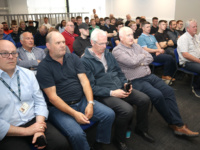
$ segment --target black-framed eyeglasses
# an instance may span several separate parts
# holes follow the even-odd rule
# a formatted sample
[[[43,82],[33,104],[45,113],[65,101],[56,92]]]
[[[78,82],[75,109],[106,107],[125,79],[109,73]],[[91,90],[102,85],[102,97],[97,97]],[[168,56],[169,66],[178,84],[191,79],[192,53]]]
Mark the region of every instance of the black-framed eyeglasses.
[[[0,53],[0,54],[3,58],[7,58],[11,55],[13,55],[11,56],[15,58],[18,57],[18,52],[11,52],[13,53],[3,52],[5,53]]]
[[[102,43],[94,42],[100,46],[102,46],[106,45],[106,47],[109,43],[110,42]]]

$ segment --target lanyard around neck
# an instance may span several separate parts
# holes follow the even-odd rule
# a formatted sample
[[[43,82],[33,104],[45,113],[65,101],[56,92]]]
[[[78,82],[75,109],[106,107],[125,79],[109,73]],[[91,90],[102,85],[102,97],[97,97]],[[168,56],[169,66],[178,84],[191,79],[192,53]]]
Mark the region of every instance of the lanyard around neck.
[[[20,83],[20,79],[18,71],[17,74],[17,81],[18,87],[18,91],[19,97],[12,89],[5,81],[1,76],[0,79],[5,86],[20,100],[18,101],[21,101],[20,96],[21,98],[21,94]]]

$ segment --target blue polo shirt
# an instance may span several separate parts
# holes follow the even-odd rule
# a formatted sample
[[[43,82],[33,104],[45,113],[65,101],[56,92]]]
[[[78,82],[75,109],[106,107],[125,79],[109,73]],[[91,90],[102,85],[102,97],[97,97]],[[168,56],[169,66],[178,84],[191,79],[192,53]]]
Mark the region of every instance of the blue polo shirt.
[[[47,56],[42,60],[38,67],[36,78],[37,77],[41,89],[44,89],[49,87],[56,86],[56,92],[59,97],[66,102],[77,100],[81,99],[83,95],[83,91],[82,86],[77,75],[81,73],[85,73],[86,72],[84,67],[79,57],[74,54],[72,54],[66,53],[64,57],[63,58],[63,65],[62,65],[58,62],[52,59],[48,52]],[[50,104],[48,100],[47,99],[48,104]]]
[[[148,34],[150,35],[147,35],[143,33],[142,34],[138,39],[138,43],[141,47],[145,47],[153,49],[157,49],[156,42],[157,44],[157,42],[156,38],[152,35]]]

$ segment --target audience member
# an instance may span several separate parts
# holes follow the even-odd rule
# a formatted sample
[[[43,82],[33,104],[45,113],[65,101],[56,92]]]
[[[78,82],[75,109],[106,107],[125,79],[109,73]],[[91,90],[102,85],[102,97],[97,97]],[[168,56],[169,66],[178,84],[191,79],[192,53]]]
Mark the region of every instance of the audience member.
[[[148,134],[148,109],[150,100],[146,95],[136,90],[132,90],[132,86],[126,92],[127,80],[118,65],[116,61],[110,52],[106,48],[107,38],[107,34],[103,31],[99,29],[95,29],[91,36],[91,41],[92,47],[85,50],[85,55],[81,58],[85,67],[87,75],[90,81],[94,96],[102,103],[106,105],[114,110],[116,115],[115,126],[115,133],[114,138],[115,144],[119,150],[131,150],[131,148],[128,148],[125,142],[126,137],[126,132],[131,121],[133,116],[133,110],[132,105],[137,105],[137,124],[135,130],[139,135],[143,136],[144,139],[150,142],[155,142],[152,136]]]
[[[4,33],[4,29],[2,24],[0,24],[0,40],[7,40],[11,42],[15,45],[16,45],[16,44],[10,35],[11,34],[6,34]]]
[[[166,54],[169,54],[173,56],[174,58],[174,47],[173,49],[174,44],[172,40],[171,40],[166,32],[164,32],[166,29],[166,21],[164,20],[160,20],[159,23],[159,29],[157,33],[156,31],[155,37],[159,44],[162,49],[164,49]]]
[[[46,26],[45,25],[41,25],[39,28],[39,30],[35,35],[34,39],[34,43],[37,47],[38,46],[46,45],[46,41],[47,31],[48,31]]]
[[[179,57],[179,64],[181,65],[188,70],[195,72],[199,74],[200,74],[200,52],[199,37],[195,34],[197,34],[197,21],[193,19],[189,19],[191,20],[187,20],[185,25],[186,31],[178,40],[177,45],[178,45],[177,49]],[[200,98],[200,77],[198,76],[197,76],[194,81],[192,88],[192,91],[195,95],[196,96]]]
[[[86,24],[89,26],[90,26],[89,17],[85,17],[84,19]]]
[[[63,32],[62,33],[63,37],[64,35],[66,45],[67,45],[71,52],[71,54],[74,50],[73,49],[73,43],[75,39],[75,37],[79,36],[78,35],[74,33],[74,26],[73,22],[70,21],[66,23],[65,31]]]
[[[183,21],[181,20],[179,20],[175,23],[177,24],[176,28],[176,32],[177,30],[181,36],[183,34],[186,33],[182,30],[183,26]]]
[[[28,31],[26,25],[24,21],[20,21],[19,27],[19,31],[18,31],[20,34],[24,32]]]
[[[97,26],[95,20],[93,19],[91,19],[91,25],[89,29],[89,34],[90,36],[92,32],[95,28],[99,28],[99,26]]]
[[[137,29],[135,33],[135,39],[138,39],[139,37],[143,32],[142,27],[142,25],[146,20],[142,18],[140,20],[140,27],[138,28]]]
[[[105,23],[104,19],[102,18],[100,18],[100,29],[102,29],[104,27]]]
[[[7,22],[2,22],[4,30],[5,35],[6,34],[9,34],[13,32],[13,30],[9,30],[9,28]]]
[[[91,15],[91,19],[95,19],[95,16],[99,16],[96,14],[96,9],[93,9],[93,14]]]
[[[138,39],[137,34],[136,36],[137,25],[135,21],[131,21],[128,26],[129,27],[132,29],[134,38],[134,43],[137,43]]]
[[[174,58],[170,55],[165,53],[164,49],[161,49],[161,48],[153,35],[150,34],[151,27],[149,22],[144,22],[142,25],[143,32],[141,36],[138,39],[138,44],[145,50],[151,54],[154,60],[154,62],[163,63],[164,65],[164,72],[162,78],[163,80],[167,80],[166,83],[169,83],[174,73],[176,68],[175,68],[176,66]],[[175,79],[171,80],[174,81],[175,81]]]
[[[137,29],[141,28],[140,27],[140,21],[141,17],[137,16],[139,17],[136,17],[136,21]]]
[[[19,36],[20,38],[20,34],[18,30],[19,30],[18,25],[14,24],[12,24],[11,27],[13,31],[10,35],[11,35],[12,39],[16,42],[14,43],[18,43],[20,40]]]
[[[73,24],[76,25],[77,25],[75,17],[71,17],[71,22],[75,23]]]
[[[57,128],[66,136],[67,136],[72,146],[73,150],[90,150],[89,145],[87,141],[85,132],[81,128],[80,124],[89,124],[90,120],[98,123],[97,127],[96,140],[94,147],[94,149],[102,150],[101,149],[102,142],[106,144],[110,143],[112,123],[113,123],[115,114],[111,109],[94,100],[92,90],[88,79],[85,73],[86,72],[82,63],[78,56],[71,54],[66,53],[65,48],[65,39],[60,33],[56,32],[52,32],[47,35],[47,48],[50,50],[46,57],[41,63],[38,68],[37,78],[39,82],[41,88],[47,96],[48,105],[49,111],[49,120],[56,125]]]
[[[152,20],[152,25],[151,29],[150,34],[155,35],[155,34],[158,30],[158,18],[157,17],[153,17]]]
[[[113,25],[116,29],[116,20],[113,16],[111,19],[110,17],[110,25]]]
[[[97,26],[98,26],[102,25],[100,23],[99,17],[95,17],[95,21]]]
[[[82,23],[79,27],[80,33],[81,33],[80,37],[76,37],[76,38],[73,44],[73,48],[76,55],[79,55],[77,56],[82,57],[84,55],[85,49],[86,47],[91,46],[91,44],[89,38],[88,39],[89,33],[89,28],[87,24],[86,23]],[[94,20],[93,18],[93,22],[95,22]]]
[[[138,45],[133,43],[133,36],[128,36],[132,34],[132,30],[126,27],[122,27],[119,32],[120,39],[120,44],[113,49],[113,54],[127,79],[132,81],[133,88],[142,92],[143,92],[149,96],[154,106],[168,124],[171,129],[173,130],[175,135],[186,137],[194,137],[199,136],[199,132],[193,132],[184,124],[180,115],[175,96],[173,89],[169,86],[164,83],[160,78],[155,75],[151,73],[149,65],[153,60],[152,56]],[[149,31],[150,33],[150,26]]]
[[[19,150],[23,149],[25,150],[29,150],[32,143],[36,148],[40,149],[53,150],[57,149],[62,150],[68,149],[67,139],[53,126],[46,120],[48,116],[48,112],[46,104],[44,98],[40,89],[37,81],[33,73],[28,70],[18,66],[16,66],[18,53],[17,54],[16,47],[10,41],[2,40],[0,43],[0,90],[1,99],[0,97],[1,108],[0,115],[1,116],[0,123],[0,146],[2,150]],[[45,146],[40,146],[36,144],[36,140],[41,137],[41,136],[46,139],[47,143]]]
[[[80,24],[82,24],[82,17],[81,16],[77,16],[76,18],[76,22],[77,24],[75,26],[74,33],[78,35],[79,36],[80,36],[79,27]]]
[[[62,20],[60,26],[59,25],[58,29],[60,33],[64,32],[66,24],[66,20]]]
[[[119,37],[119,33],[120,27],[121,29],[124,25],[122,21],[118,21],[117,24],[116,28],[117,30],[117,36],[114,36],[114,40],[116,45],[118,45],[120,41]]]
[[[128,26],[129,22],[130,24],[131,18],[130,14],[127,14],[126,17],[127,21],[125,22],[125,26]]]
[[[169,30],[167,32],[168,35],[171,40],[173,41],[174,45],[173,47],[176,48],[177,46],[177,41],[180,36],[179,32],[177,31],[176,30],[176,21],[175,20],[171,20],[169,23]]]
[[[20,35],[20,41],[22,45],[23,46],[17,49],[19,54],[17,62],[17,66],[18,65],[22,67],[27,68],[31,70],[35,70],[42,59],[44,59],[46,55],[45,56],[44,50],[40,48],[34,47],[34,39],[32,33],[28,32],[25,32]]]
[[[34,36],[37,32],[39,22],[38,21],[28,20],[30,21],[25,21],[25,23],[28,23],[27,31],[31,32]],[[35,23],[35,26],[32,24]]]
[[[48,18],[49,17],[44,17],[44,21],[43,25],[46,26],[48,30],[52,27],[50,23],[49,25]]]

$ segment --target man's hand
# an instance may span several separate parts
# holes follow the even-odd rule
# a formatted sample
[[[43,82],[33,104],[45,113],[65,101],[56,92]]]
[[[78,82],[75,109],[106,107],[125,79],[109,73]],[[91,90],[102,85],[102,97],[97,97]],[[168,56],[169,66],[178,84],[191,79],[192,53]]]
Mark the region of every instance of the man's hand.
[[[168,42],[168,46],[174,46],[174,44],[172,40],[169,40]]]
[[[47,127],[45,122],[37,122],[35,123],[30,126],[26,128],[25,127],[26,133],[26,134],[30,136],[33,135],[38,132],[44,132]]]
[[[91,119],[93,115],[93,104],[89,103],[88,103],[87,107],[85,109],[85,116],[89,119]]]
[[[38,64],[42,61],[41,60],[37,60]]]
[[[154,53],[156,54],[156,56],[160,55],[162,53],[159,52]]]
[[[121,98],[125,98],[129,96],[129,93],[124,91],[125,90],[120,89],[116,89],[118,90],[115,90],[111,92],[111,96]]]
[[[89,119],[82,113],[77,111],[76,112],[74,115],[74,117],[78,123],[83,124],[89,124],[90,123]]]
[[[158,49],[158,52],[162,54],[166,51],[163,49]]]
[[[165,41],[163,42],[159,42],[160,47],[162,48],[166,48],[167,46],[167,42]]]
[[[36,139],[42,135],[46,138],[43,132],[39,132],[35,133],[33,137],[32,144],[36,144],[34,143],[38,140]],[[37,147],[39,146],[37,145],[34,146],[38,148],[36,149],[42,149],[46,147],[46,146]]]

